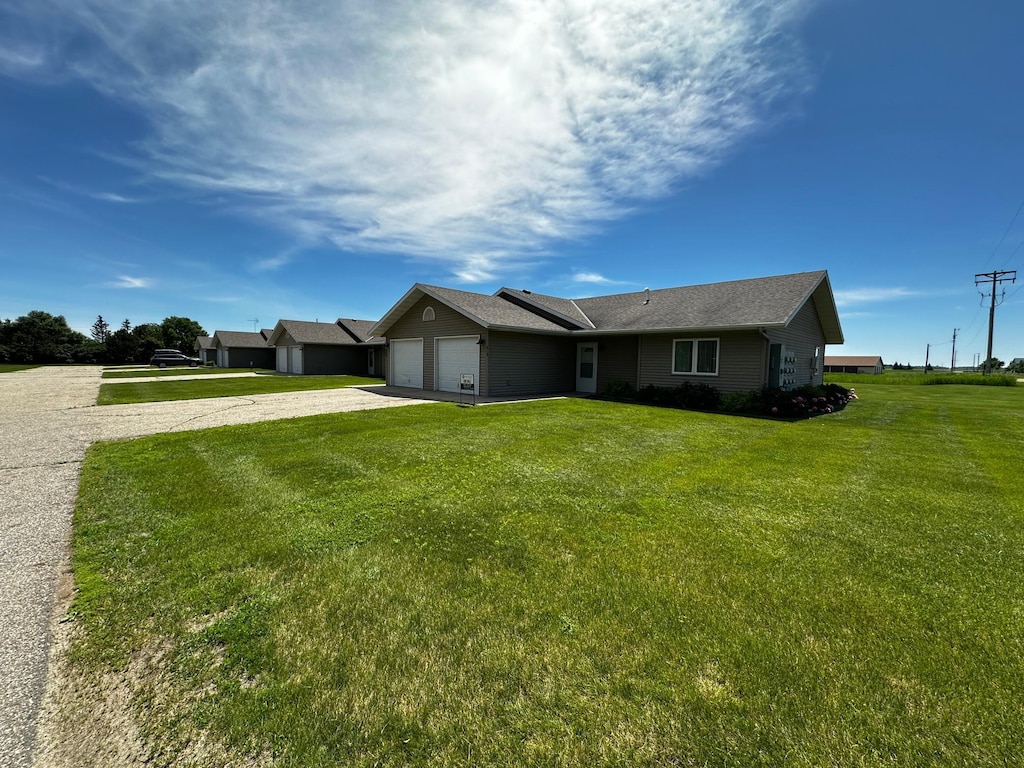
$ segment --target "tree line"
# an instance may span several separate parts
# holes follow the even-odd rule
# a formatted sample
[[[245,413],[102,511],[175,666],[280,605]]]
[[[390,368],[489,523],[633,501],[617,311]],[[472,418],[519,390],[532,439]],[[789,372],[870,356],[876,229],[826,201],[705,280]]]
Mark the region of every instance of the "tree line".
[[[155,349],[162,348],[176,349],[191,354],[197,336],[207,335],[205,330],[195,321],[185,317],[170,316],[159,323],[145,323],[134,326],[126,318],[115,331],[100,314],[91,328],[91,337],[70,328],[64,316],[34,310],[14,320],[6,319],[0,323],[0,363],[62,364],[67,363],[96,364],[115,364],[148,363]]]

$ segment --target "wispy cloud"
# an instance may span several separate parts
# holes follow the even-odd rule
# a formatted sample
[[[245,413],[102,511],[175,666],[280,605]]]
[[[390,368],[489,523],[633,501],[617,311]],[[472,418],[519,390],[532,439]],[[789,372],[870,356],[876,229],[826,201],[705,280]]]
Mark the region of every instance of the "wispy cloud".
[[[138,199],[129,197],[115,193],[103,192],[93,192],[90,196],[98,200],[122,204],[130,204],[139,202]]]
[[[630,281],[614,280],[598,273],[578,271],[571,276],[570,281],[577,283],[603,285],[611,286],[614,285],[636,285]]]
[[[106,285],[109,287],[117,288],[136,289],[152,287],[153,282],[150,278],[134,277],[123,275]]]
[[[883,287],[881,288],[862,288],[842,290],[837,290],[834,295],[837,306],[842,307],[870,303],[877,303],[903,299],[920,295],[915,291],[901,287]]]
[[[44,176],[38,176],[39,180],[49,186],[62,191],[71,193],[78,196],[106,202],[111,202],[124,204],[141,202],[138,198],[133,198],[119,194],[105,191],[100,191],[87,188],[80,185],[72,184],[65,181],[54,179]]]
[[[344,249],[402,253],[447,262],[463,280],[481,280],[545,249],[555,240],[585,235],[647,200],[667,195],[676,183],[705,169],[749,133],[769,122],[778,97],[807,85],[792,26],[809,0],[505,0],[490,3],[449,0],[400,0],[382,5],[366,0],[237,0],[232,3],[142,0],[9,0],[0,49],[57,52],[48,63],[139,109],[154,125],[139,159],[149,174],[194,189],[239,195],[246,210],[291,228],[307,240],[329,241]],[[18,77],[18,65],[3,70]]]

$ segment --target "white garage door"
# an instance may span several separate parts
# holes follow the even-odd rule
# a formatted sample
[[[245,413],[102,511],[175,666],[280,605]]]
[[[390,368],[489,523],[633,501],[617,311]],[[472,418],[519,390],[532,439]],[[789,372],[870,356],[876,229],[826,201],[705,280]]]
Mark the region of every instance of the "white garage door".
[[[288,371],[288,348],[284,346],[276,347],[276,372],[287,373]]]
[[[460,392],[461,374],[473,374],[474,390],[479,395],[479,352],[478,337],[472,337],[444,338],[437,339],[437,387],[439,391]]]
[[[421,338],[412,340],[396,340],[391,342],[392,355],[391,380],[391,385],[423,389],[423,343]]]
[[[302,347],[289,347],[290,357],[290,361],[289,372],[295,374],[303,374],[302,353]]]

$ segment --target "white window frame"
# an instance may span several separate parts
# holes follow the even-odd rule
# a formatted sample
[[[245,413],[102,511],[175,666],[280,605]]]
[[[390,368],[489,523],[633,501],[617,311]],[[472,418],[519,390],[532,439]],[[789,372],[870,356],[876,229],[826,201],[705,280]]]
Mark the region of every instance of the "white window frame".
[[[719,375],[721,346],[719,337],[693,337],[672,339],[671,363],[672,375],[711,377]],[[711,372],[698,372],[697,367],[699,342],[710,342],[715,342],[715,370]],[[676,345],[681,342],[692,342],[691,359],[691,371],[679,371],[675,370],[676,354]]]

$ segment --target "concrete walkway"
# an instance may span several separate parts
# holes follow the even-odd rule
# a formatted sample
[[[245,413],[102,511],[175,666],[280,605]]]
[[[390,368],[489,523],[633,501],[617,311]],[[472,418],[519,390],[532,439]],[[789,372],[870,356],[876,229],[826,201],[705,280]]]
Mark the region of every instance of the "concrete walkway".
[[[31,765],[40,708],[46,684],[53,609],[59,573],[67,566],[71,515],[77,493],[79,472],[86,448],[95,441],[327,413],[418,404],[430,401],[408,396],[384,396],[384,388],[344,389],[102,407],[94,405],[101,381],[99,367],[47,367],[0,375],[0,767],[25,768]]]

